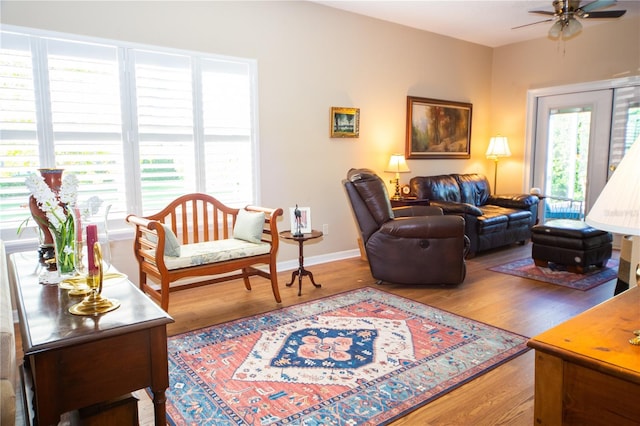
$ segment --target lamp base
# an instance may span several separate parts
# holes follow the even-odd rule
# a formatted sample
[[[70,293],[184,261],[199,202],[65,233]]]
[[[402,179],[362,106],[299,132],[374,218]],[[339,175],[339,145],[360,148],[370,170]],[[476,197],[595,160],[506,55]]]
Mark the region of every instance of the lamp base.
[[[92,294],[88,296],[81,302],[70,307],[69,312],[75,315],[90,316],[94,316],[109,312],[120,307],[120,302],[115,299],[108,299],[103,297],[99,294]]]

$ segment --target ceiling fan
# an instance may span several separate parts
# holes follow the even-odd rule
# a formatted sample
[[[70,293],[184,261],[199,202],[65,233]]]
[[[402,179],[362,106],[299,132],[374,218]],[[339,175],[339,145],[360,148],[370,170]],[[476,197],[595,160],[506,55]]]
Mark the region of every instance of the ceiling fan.
[[[564,38],[568,38],[576,34],[581,31],[582,25],[578,19],[618,18],[625,14],[627,10],[620,10],[598,11],[600,9],[616,4],[616,0],[597,0],[580,7],[580,0],[554,0],[552,4],[555,11],[538,10],[528,11],[531,13],[553,16],[551,18],[533,23],[514,27],[514,29],[545,22],[555,21],[549,31],[549,37],[555,39],[560,37]]]

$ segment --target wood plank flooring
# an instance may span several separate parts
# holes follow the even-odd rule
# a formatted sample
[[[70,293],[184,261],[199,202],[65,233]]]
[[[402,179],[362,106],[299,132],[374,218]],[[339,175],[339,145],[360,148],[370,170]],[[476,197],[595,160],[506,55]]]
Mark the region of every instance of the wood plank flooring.
[[[550,328],[613,296],[615,280],[585,292],[489,271],[489,267],[530,256],[531,245],[517,245],[481,254],[467,261],[467,277],[462,285],[454,286],[411,286],[388,284],[377,285],[372,277],[366,262],[356,258],[308,267],[322,288],[317,289],[304,277],[302,296],[297,297],[297,281],[291,288],[284,285],[291,278],[291,271],[281,272],[279,276],[282,305],[275,304],[268,280],[257,277],[252,279],[253,291],[246,291],[241,280],[172,294],[169,311],[176,321],[167,328],[171,335],[248,316],[366,286],[371,286],[479,321],[530,337]],[[529,351],[398,420],[392,425],[533,425],[534,375],[534,352]],[[153,425],[151,404],[144,392],[138,391],[141,425]]]

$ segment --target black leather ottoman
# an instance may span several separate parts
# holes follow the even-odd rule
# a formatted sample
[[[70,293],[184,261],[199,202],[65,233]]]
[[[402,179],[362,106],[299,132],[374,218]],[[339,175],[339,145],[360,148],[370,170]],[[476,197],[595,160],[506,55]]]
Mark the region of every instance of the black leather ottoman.
[[[562,219],[548,221],[543,225],[536,225],[532,227],[531,239],[533,244],[532,249],[532,257],[537,266],[547,267],[549,262],[565,266],[572,272],[584,273],[592,265],[598,268],[602,268],[611,256],[612,250],[612,235],[608,232],[592,228],[583,221]]]

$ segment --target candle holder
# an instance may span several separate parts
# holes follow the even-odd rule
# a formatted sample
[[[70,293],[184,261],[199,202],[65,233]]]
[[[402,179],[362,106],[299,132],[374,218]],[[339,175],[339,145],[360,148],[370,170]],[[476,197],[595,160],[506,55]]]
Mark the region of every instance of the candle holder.
[[[103,272],[103,264],[100,242],[95,242],[93,247],[95,263],[97,273],[90,271],[86,279],[86,283],[90,291],[89,295],[84,298],[82,302],[76,304],[69,308],[69,312],[75,315],[94,316],[109,312],[116,309],[120,306],[120,302],[115,299],[108,299],[102,296],[103,282],[104,277]]]

